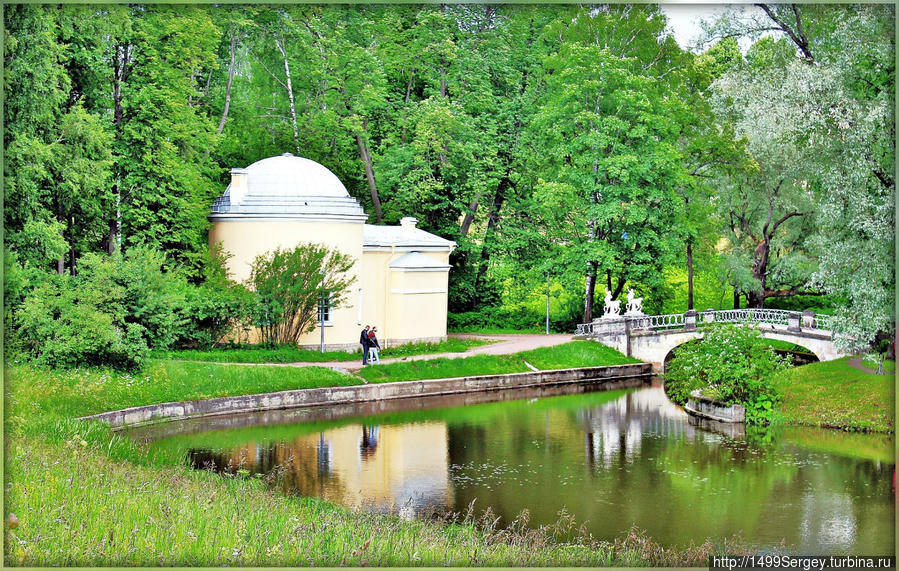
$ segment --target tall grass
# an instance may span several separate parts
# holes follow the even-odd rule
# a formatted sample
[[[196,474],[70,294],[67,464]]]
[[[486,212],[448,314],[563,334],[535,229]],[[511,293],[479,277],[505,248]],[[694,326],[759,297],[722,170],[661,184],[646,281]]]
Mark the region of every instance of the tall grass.
[[[75,417],[124,408],[165,402],[202,399],[285,390],[362,384],[358,378],[326,368],[315,367],[263,366],[239,366],[157,360],[148,363],[140,373],[119,372],[111,369],[92,369],[56,370],[26,365],[6,368],[7,383],[16,389],[10,392],[7,404],[14,412],[38,409],[59,417]]]
[[[710,542],[682,550],[663,548],[633,529],[614,543],[598,542],[584,535],[569,544],[556,541],[577,524],[563,512],[555,526],[529,530],[526,512],[510,528],[496,529],[493,517],[447,517],[443,521],[407,520],[394,516],[351,511],[317,499],[287,497],[269,493],[261,480],[244,477],[224,477],[183,467],[149,468],[109,460],[101,450],[80,440],[54,445],[30,439],[15,441],[8,454],[7,510],[17,515],[18,525],[6,531],[5,564],[21,566],[173,566],[506,566],[701,565],[715,549]]]

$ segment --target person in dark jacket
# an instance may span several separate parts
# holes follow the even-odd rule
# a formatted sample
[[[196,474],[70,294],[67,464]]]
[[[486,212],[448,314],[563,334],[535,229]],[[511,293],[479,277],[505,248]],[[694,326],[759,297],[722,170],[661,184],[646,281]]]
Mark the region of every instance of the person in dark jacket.
[[[362,362],[363,366],[368,365],[368,354],[370,346],[369,333],[370,326],[366,325],[362,331],[360,337],[360,343],[362,346]]]

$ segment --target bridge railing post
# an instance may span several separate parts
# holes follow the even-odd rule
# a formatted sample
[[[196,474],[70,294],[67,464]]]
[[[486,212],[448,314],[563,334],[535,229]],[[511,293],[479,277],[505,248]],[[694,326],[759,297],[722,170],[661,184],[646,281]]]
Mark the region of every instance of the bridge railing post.
[[[801,332],[800,322],[801,314],[798,312],[791,312],[787,317],[787,330],[791,332]]]
[[[684,321],[685,325],[684,328],[687,330],[696,330],[697,317],[698,313],[693,309],[687,311],[684,315],[685,319]]]
[[[715,322],[715,310],[710,308],[702,312],[703,318],[703,323],[711,323]]]

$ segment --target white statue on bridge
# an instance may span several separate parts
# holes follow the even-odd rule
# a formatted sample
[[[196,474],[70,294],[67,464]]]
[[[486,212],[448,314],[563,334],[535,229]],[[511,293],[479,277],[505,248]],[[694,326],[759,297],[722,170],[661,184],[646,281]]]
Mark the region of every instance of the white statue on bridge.
[[[625,315],[644,315],[642,308],[642,297],[635,297],[634,289],[628,288],[626,311]]]
[[[604,312],[602,318],[614,318],[620,316],[620,300],[612,300],[611,292],[607,291],[604,299],[605,303],[604,308]]]

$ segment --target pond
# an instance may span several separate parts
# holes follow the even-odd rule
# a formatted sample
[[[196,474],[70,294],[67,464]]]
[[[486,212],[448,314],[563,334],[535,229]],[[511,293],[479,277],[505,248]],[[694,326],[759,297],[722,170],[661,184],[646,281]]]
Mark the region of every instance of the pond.
[[[614,540],[635,524],[666,547],[736,537],[762,551],[776,548],[802,554],[894,554],[894,463],[892,437],[845,434],[815,429],[785,429],[775,432],[745,434],[731,425],[700,425],[667,399],[659,386],[623,391],[554,394],[585,390],[581,388],[477,394],[268,412],[174,423],[132,431],[132,437],[146,441],[159,452],[189,459],[194,467],[269,475],[274,487],[288,493],[321,497],[350,507],[420,516],[442,510],[465,512],[473,502],[477,513],[488,507],[507,524],[526,508],[532,527],[557,522],[563,509],[597,539]]]

